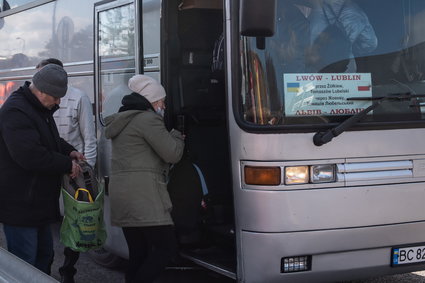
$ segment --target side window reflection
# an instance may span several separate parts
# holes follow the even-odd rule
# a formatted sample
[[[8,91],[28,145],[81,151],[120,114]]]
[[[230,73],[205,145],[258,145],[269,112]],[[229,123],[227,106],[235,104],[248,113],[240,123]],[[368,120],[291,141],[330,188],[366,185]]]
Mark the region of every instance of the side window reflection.
[[[34,0],[0,0],[0,12],[15,8],[26,4],[32,2],[34,2]]]
[[[4,0],[2,1],[0,1],[1,5],[0,6],[0,12],[2,12],[10,9],[10,5],[9,5],[8,1]]]

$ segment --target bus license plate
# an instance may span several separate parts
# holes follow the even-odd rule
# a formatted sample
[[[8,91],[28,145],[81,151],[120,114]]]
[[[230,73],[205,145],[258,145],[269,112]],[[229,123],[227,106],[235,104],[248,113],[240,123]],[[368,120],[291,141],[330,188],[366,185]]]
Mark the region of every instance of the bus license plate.
[[[411,246],[413,247],[393,248],[392,251],[392,266],[398,266],[406,264],[411,264],[425,262],[425,246]]]

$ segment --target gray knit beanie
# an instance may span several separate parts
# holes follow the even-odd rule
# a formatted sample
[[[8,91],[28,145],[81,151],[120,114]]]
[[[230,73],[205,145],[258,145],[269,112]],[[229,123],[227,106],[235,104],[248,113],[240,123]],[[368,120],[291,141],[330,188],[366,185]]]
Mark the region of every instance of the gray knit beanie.
[[[42,92],[54,97],[58,98],[62,98],[66,94],[68,81],[67,74],[65,70],[61,66],[54,64],[48,64],[40,69],[38,72],[34,74],[32,81],[36,88]]]
[[[129,89],[136,93],[137,93],[145,97],[148,101],[152,103],[162,99],[166,97],[166,93],[164,89],[160,83],[154,79],[146,75],[135,75],[129,80],[128,85]]]

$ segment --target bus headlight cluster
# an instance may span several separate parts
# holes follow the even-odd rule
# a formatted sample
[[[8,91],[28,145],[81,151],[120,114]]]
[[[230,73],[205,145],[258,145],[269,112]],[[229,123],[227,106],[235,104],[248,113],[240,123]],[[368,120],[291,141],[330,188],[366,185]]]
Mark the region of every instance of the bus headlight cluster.
[[[285,184],[288,185],[298,184],[317,183],[327,183],[336,181],[336,175],[335,164],[326,164],[324,165],[297,166],[285,167]]]

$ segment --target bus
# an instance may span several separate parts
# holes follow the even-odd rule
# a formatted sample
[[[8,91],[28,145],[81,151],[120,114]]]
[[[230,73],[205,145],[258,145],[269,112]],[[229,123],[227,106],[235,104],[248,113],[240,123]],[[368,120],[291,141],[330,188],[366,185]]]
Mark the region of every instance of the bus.
[[[175,222],[182,257],[241,282],[323,282],[349,280],[425,270],[425,146],[421,144],[425,139],[425,1],[418,0],[89,0],[0,0],[0,104],[26,80],[30,80],[39,61],[48,57],[56,57],[63,61],[69,76],[69,84],[88,92],[93,104],[98,142],[97,173],[106,191],[105,216],[108,237],[103,250],[93,253],[93,258],[106,265],[112,265],[118,257],[127,258],[128,254],[121,229],[110,226],[108,191],[111,145],[104,137],[104,118],[118,110],[121,98],[130,92],[127,86],[128,79],[135,74],[144,73],[160,81],[167,91],[167,107],[164,119],[167,127],[183,130],[186,136],[185,158],[171,169],[169,188],[173,202]]]

